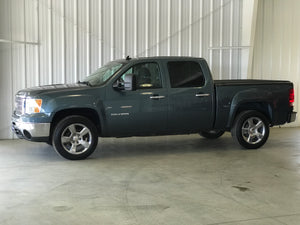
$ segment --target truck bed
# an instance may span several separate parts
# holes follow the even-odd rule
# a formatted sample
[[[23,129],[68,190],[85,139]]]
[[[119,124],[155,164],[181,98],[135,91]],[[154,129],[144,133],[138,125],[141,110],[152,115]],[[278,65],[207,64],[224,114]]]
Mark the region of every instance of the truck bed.
[[[215,95],[216,107],[216,113],[215,128],[225,127],[230,128],[232,123],[228,118],[234,118],[236,113],[235,108],[251,108],[255,109],[260,108],[260,110],[268,114],[272,115],[272,125],[284,124],[286,122],[291,109],[288,104],[289,100],[289,91],[293,88],[293,84],[289,81],[273,80],[214,80],[216,96]]]

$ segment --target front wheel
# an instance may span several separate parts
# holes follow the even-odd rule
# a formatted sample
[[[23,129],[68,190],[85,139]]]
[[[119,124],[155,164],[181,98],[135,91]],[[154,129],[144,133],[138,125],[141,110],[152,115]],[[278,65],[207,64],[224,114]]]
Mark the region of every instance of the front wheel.
[[[248,149],[256,149],[264,145],[268,138],[269,134],[269,123],[267,119],[262,113],[256,111],[250,110],[252,111],[245,111],[240,113],[237,117],[231,130],[232,135],[240,145]]]
[[[98,137],[97,130],[94,124],[90,120],[85,117],[81,116],[68,116],[59,122],[56,126],[53,133],[53,138],[52,142],[54,148],[58,154],[67,159],[74,160],[79,160],[84,159],[91,155],[94,151],[97,145],[98,141]]]

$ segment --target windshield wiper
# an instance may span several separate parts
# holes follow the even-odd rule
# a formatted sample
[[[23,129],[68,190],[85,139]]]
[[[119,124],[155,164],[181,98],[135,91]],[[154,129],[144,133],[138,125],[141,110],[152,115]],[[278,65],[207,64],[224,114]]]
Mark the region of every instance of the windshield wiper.
[[[92,86],[89,81],[79,81],[76,83],[81,84],[85,84],[91,87]]]

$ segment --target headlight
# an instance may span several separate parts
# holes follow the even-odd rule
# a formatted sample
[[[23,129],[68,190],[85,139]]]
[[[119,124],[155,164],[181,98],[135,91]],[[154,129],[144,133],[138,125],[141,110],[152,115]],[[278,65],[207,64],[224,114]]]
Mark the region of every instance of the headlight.
[[[26,114],[39,113],[41,110],[42,103],[42,99],[26,99],[25,108],[25,112]]]

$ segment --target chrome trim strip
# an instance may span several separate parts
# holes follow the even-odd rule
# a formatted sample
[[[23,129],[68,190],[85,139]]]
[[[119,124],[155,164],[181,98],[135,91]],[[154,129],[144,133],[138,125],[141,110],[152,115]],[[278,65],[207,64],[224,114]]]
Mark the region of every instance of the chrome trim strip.
[[[161,99],[165,98],[165,96],[150,96],[150,99]]]
[[[194,96],[199,97],[207,97],[211,95],[207,93],[208,94],[197,94]]]
[[[24,134],[24,130],[28,131],[34,139],[35,136],[36,137],[48,137],[50,132],[50,123],[32,123],[22,122],[15,120],[13,120],[14,127],[22,132],[22,134]]]

